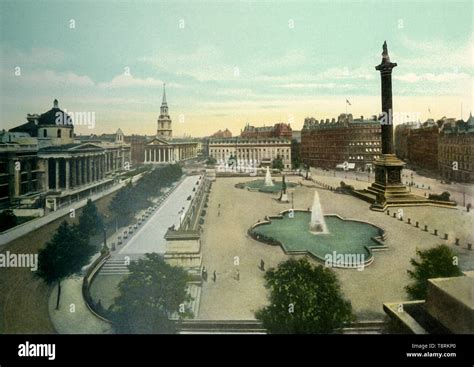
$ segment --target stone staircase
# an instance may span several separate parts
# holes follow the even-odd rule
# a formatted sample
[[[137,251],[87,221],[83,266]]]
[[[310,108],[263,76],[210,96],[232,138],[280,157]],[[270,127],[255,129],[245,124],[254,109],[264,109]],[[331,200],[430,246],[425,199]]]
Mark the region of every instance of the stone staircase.
[[[125,261],[122,257],[120,258],[115,258],[111,257],[102,267],[100,270],[99,274],[102,275],[126,275],[130,273],[127,266]],[[131,262],[135,260],[130,260]]]

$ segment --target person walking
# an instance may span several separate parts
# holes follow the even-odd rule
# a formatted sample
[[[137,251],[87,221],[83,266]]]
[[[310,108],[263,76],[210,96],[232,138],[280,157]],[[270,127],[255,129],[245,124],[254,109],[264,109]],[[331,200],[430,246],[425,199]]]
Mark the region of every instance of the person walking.
[[[216,271],[214,271],[213,274],[213,282],[216,282],[217,276],[216,275]]]
[[[260,261],[260,270],[265,271],[265,264],[262,258]]]
[[[236,269],[235,279],[238,281],[240,280],[240,273],[238,269]]]

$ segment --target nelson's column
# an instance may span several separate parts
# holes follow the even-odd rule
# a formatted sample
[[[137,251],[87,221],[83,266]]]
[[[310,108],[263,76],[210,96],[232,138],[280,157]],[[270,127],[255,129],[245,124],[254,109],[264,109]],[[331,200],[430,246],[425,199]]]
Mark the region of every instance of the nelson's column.
[[[376,198],[371,207],[373,210],[383,210],[390,205],[395,205],[399,206],[408,205],[426,204],[429,201],[423,197],[412,194],[401,181],[401,171],[405,163],[396,157],[394,151],[392,113],[392,69],[398,65],[390,61],[386,41],[383,45],[382,62],[374,68],[380,72],[381,80],[382,113],[380,119],[381,124],[382,146],[382,156],[374,161],[375,169],[375,182],[365,192]]]

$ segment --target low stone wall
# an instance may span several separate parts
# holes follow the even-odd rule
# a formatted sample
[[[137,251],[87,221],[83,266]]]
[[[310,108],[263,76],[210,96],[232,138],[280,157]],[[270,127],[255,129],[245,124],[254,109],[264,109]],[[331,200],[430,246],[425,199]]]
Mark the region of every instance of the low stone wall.
[[[90,286],[94,278],[98,272],[105,263],[111,256],[109,251],[101,253],[101,254],[90,266],[87,270],[85,275],[83,279],[82,292],[83,298],[87,307],[92,314],[99,319],[108,323],[112,323],[110,320],[99,314],[99,311],[96,306],[90,294]]]

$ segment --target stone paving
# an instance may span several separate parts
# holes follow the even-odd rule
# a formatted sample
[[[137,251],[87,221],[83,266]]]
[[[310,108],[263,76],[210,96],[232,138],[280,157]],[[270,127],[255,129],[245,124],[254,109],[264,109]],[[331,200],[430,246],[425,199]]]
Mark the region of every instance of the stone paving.
[[[73,276],[61,282],[61,294],[59,311],[55,309],[57,296],[57,287],[56,285],[50,295],[49,304],[49,310],[50,318],[56,330],[59,334],[107,334],[113,332],[110,324],[94,316],[88,309],[82,296],[82,284],[83,278],[79,276]]]
[[[263,273],[258,267],[261,258],[267,269],[288,258],[278,246],[273,247],[251,239],[247,234],[247,229],[257,221],[291,207],[291,203],[282,204],[273,199],[279,196],[233,188],[235,184],[252,178],[235,178],[217,178],[212,187],[202,240],[203,264],[207,268],[209,276],[202,289],[199,319],[229,320],[234,319],[253,319],[256,310],[266,305],[267,295],[264,286]],[[442,238],[388,216],[384,213],[369,210],[369,204],[352,196],[335,193],[327,190],[319,189],[319,194],[324,214],[337,214],[343,217],[368,221],[384,228],[388,236],[386,243],[389,249],[375,253],[375,261],[362,271],[350,269],[336,269],[345,296],[351,300],[355,312],[360,320],[381,320],[384,316],[382,303],[407,299],[404,288],[409,281],[406,270],[410,268],[409,260],[415,256],[416,249],[426,249],[445,242]],[[404,208],[406,215],[430,221],[430,228],[438,227],[439,233],[454,232],[461,238],[463,243],[469,240],[474,222],[474,212],[468,213],[462,210],[431,207]],[[298,186],[288,192],[294,192],[294,208],[307,208],[311,206],[315,188]],[[459,253],[461,267],[465,270],[472,270],[474,253],[463,246],[456,247],[450,240],[446,242]],[[326,177],[324,182],[335,184],[341,181],[340,177]],[[300,177],[292,176],[287,179],[296,182],[302,181]],[[213,283],[212,274],[216,271],[217,281]],[[238,256],[239,266],[233,265]],[[368,183],[359,182],[364,188]],[[236,276],[237,268],[239,272],[239,281]],[[323,177],[312,177],[322,181]]]

